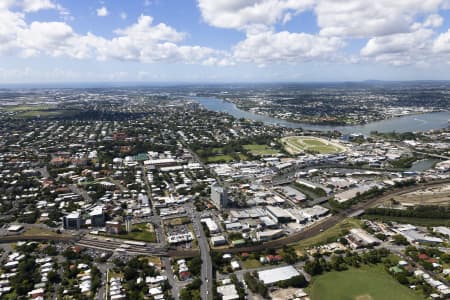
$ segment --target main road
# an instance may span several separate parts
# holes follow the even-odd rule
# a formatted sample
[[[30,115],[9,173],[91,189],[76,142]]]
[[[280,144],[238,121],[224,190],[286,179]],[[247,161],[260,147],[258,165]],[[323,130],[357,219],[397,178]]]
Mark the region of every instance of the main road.
[[[210,254],[210,250],[207,237],[204,232],[202,225],[200,221],[200,217],[199,213],[193,210],[193,217],[192,219],[197,230],[198,235],[197,236],[198,243],[200,250],[201,260],[202,258],[201,277],[202,283],[201,287],[201,291],[202,299],[207,300],[212,300],[212,283],[213,279],[212,262]]]

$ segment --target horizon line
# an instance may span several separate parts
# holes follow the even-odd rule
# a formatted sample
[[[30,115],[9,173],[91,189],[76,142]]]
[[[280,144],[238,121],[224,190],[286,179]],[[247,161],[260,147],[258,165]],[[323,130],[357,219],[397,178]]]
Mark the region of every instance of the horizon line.
[[[76,85],[78,89],[83,87],[83,85],[90,88],[101,87],[153,87],[188,86],[241,85],[273,85],[296,84],[300,85],[305,84],[328,84],[365,83],[369,84],[372,83],[450,83],[450,79],[428,79],[406,80],[388,80],[368,79],[366,80],[320,81],[237,81],[208,81],[204,82],[198,81],[155,81],[151,82],[135,81],[99,81],[85,82],[81,81],[65,82],[41,82],[19,83],[0,83],[0,89],[15,88],[23,87],[24,88],[65,88],[63,87],[72,88]]]

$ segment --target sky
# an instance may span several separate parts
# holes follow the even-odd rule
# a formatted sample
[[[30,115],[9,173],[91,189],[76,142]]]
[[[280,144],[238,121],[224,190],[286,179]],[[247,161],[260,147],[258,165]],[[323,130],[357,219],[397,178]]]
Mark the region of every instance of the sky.
[[[0,84],[17,83],[110,82],[136,82],[161,83],[180,82],[205,83],[228,82],[295,82],[389,80],[450,80],[450,0],[185,0],[0,0]]]

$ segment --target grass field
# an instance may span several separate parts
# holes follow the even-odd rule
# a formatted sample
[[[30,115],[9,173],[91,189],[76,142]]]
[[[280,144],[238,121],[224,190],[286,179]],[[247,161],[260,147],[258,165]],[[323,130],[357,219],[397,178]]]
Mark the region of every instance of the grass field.
[[[65,114],[69,114],[70,112],[66,110],[55,110],[56,106],[54,105],[48,105],[42,104],[44,105],[22,105],[6,106],[0,107],[0,109],[7,110],[5,111],[16,113],[16,117],[22,118],[47,117],[60,116]]]
[[[21,112],[16,115],[19,117],[27,118],[40,117],[45,117],[58,116],[63,114],[65,112],[63,111],[49,111],[37,110],[33,110],[31,111],[27,111]]]
[[[224,154],[224,152],[222,148],[218,147],[217,148],[213,148],[213,153],[216,155],[212,155],[205,158],[206,163],[226,162],[230,162],[234,160],[238,157],[241,160],[247,160],[248,158],[245,154],[241,153],[234,153]]]
[[[221,162],[229,162],[233,160],[233,157],[229,155],[218,155],[214,156],[211,156],[206,159],[206,160],[208,163]]]
[[[175,226],[189,223],[191,222],[189,218],[185,217],[180,217],[182,218],[176,218],[170,219],[165,221],[165,224]]]
[[[149,263],[152,263],[159,266],[161,265],[161,258],[156,256],[150,256],[146,257]]]
[[[278,151],[274,149],[269,146],[265,145],[252,144],[248,144],[243,146],[245,150],[246,150],[255,156],[266,156],[275,155],[279,153]]]
[[[51,105],[15,105],[13,106],[3,106],[2,108],[8,111],[12,112],[31,111],[35,111],[46,110],[55,108],[55,106]]]
[[[324,139],[316,137],[306,136],[292,136],[280,139],[285,148],[287,152],[295,155],[301,153],[305,152],[309,152],[323,154],[335,153],[342,152],[346,150],[346,148],[337,142],[331,141]]]
[[[249,259],[243,260],[241,261],[244,269],[253,269],[258,268],[262,266],[261,262],[259,260],[255,259],[247,258]]]
[[[65,236],[69,236],[66,234],[58,234],[55,232],[51,230],[45,228],[37,227],[27,227],[23,233],[23,236]]]
[[[335,242],[341,235],[342,237],[342,232],[354,228],[360,228],[360,221],[356,219],[348,218],[328,229],[315,236],[301,241],[292,245],[299,253],[310,247],[331,242]]]
[[[152,243],[157,241],[156,237],[156,233],[153,230],[153,228],[149,228],[147,227],[147,223],[143,223],[141,224],[137,224],[133,225],[133,229],[134,231],[129,232],[129,233],[117,235],[107,234],[103,234],[101,235],[120,239],[126,239],[140,241],[148,242]]]
[[[309,287],[311,300],[400,300],[416,300],[425,299],[409,288],[400,284],[390,275],[384,269],[382,264],[373,266],[362,266],[360,269],[352,268],[346,271],[338,272],[329,272],[314,278],[310,289]]]

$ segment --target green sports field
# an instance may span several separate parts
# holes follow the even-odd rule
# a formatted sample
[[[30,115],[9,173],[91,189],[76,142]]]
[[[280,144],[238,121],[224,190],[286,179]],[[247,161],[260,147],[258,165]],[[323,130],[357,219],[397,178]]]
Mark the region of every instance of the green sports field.
[[[331,141],[326,139],[316,137],[306,136],[293,136],[287,137],[281,139],[286,151],[292,154],[297,154],[305,152],[309,152],[323,154],[336,153],[345,151],[346,149],[344,146],[335,141]]]
[[[414,300],[425,299],[414,291],[399,283],[389,274],[384,270],[384,266],[380,264],[373,266],[362,266],[360,269],[352,268],[346,271],[338,272],[335,271],[326,273],[315,278],[314,279],[310,288],[310,296],[312,300],[400,300]]]
[[[278,154],[278,151],[274,149],[269,146],[265,145],[249,144],[243,146],[244,149],[252,153],[253,155],[258,156],[265,156],[274,155]]]

